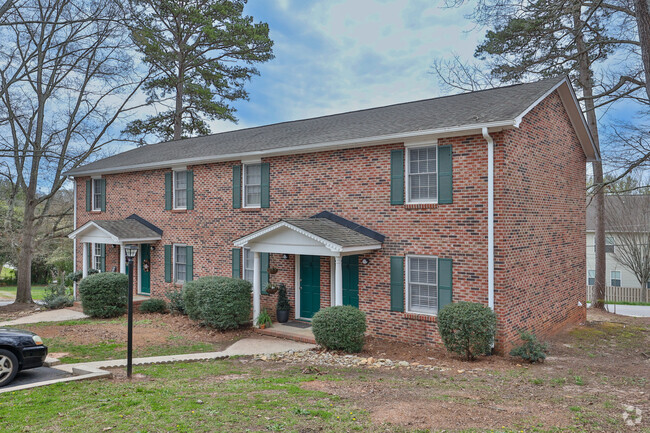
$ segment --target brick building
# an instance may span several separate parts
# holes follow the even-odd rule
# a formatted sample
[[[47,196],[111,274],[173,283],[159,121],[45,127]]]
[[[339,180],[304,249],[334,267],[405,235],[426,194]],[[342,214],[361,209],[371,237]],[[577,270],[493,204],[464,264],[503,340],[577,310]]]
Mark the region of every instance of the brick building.
[[[75,180],[75,253],[77,269],[125,270],[123,244],[139,244],[136,274],[139,294],[158,296],[192,278],[209,275],[228,275],[252,281],[255,317],[263,307],[272,312],[277,296],[264,293],[267,281],[282,282],[290,289],[291,317],[309,319],[322,306],[353,304],[367,313],[369,334],[384,338],[430,345],[440,340],[435,325],[437,311],[448,303],[463,300],[485,303],[495,309],[498,319],[497,343],[503,347],[515,339],[517,329],[530,329],[543,336],[585,318],[585,163],[599,158],[568,79],[562,78],[278,124],[144,146],[79,167],[68,174]],[[268,268],[276,268],[278,273],[269,275]]]

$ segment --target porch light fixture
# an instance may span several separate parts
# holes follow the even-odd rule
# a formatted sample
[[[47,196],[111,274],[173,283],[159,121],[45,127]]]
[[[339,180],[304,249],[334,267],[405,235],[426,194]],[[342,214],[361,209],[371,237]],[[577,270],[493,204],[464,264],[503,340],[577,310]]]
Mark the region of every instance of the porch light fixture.
[[[369,259],[365,258],[363,258],[361,262],[364,265],[368,265],[370,263]]]
[[[129,244],[124,246],[124,250],[125,254],[128,259],[128,317],[127,340],[127,378],[131,379],[132,373],[132,357],[133,335],[133,277],[134,259],[138,251],[138,245]]]
[[[288,255],[289,254],[283,254],[282,256],[282,260],[283,259],[287,260],[289,258]]]

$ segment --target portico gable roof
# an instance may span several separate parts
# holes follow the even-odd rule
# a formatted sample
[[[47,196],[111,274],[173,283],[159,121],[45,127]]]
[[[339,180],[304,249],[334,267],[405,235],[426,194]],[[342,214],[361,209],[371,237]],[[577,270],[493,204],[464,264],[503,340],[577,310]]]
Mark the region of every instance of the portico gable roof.
[[[162,231],[141,220],[130,217],[122,220],[91,220],[67,236],[72,239],[80,239],[84,242],[109,243],[117,244],[147,242],[159,240],[162,238]]]

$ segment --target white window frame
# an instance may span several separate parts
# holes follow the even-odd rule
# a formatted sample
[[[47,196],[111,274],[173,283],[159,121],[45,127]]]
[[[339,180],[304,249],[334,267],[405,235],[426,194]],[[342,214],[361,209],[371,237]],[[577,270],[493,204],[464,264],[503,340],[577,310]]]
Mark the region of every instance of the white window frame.
[[[242,188],[242,204],[244,208],[261,208],[262,182],[261,178],[262,176],[262,166],[261,162],[253,162],[249,163],[242,163],[242,178],[241,182]],[[247,186],[246,179],[246,173],[247,169],[252,166],[259,166],[260,170],[260,185],[250,185],[253,186],[259,186],[260,190],[260,202],[257,204],[249,204],[247,201],[247,195],[246,190]]]
[[[613,282],[614,280],[618,280],[619,282],[618,286],[615,286],[616,287],[621,287],[622,285],[622,272],[619,270],[614,270],[610,271],[610,286],[614,286],[614,285]],[[618,278],[613,278],[614,274],[614,273],[618,273]]]
[[[93,269],[95,269],[99,272],[101,272],[101,244],[99,243],[92,243],[92,261]],[[99,251],[97,250],[99,247]]]
[[[607,235],[605,239],[605,252],[608,253],[613,253],[615,252],[615,248],[616,242],[614,237]],[[608,251],[609,247],[611,247],[611,251]]]
[[[187,178],[187,170],[173,170],[172,173],[172,208],[175,210],[187,210],[187,198],[186,199],[185,206],[177,206],[176,202],[177,194],[176,181],[177,183],[177,175],[183,172],[186,178],[185,183],[185,196],[187,197],[187,185],[188,187]]]
[[[439,182],[438,161],[439,155],[437,142],[435,142],[413,146],[413,145],[404,147],[406,155],[405,160],[405,176],[406,204],[437,204],[439,197]],[[413,150],[425,148],[431,148],[435,148],[436,156],[436,197],[434,200],[426,199],[413,200],[411,197],[410,180],[410,151]]]
[[[411,308],[411,295],[410,278],[411,258],[421,258],[433,260],[435,261],[436,276],[435,289],[437,295],[439,286],[438,263],[438,257],[430,255],[406,255],[405,278],[405,297],[406,311],[409,313],[413,313],[423,315],[437,316],[439,309],[439,298],[436,294],[436,304],[435,312],[429,311],[424,311],[421,309],[415,309]]]
[[[101,189],[98,193],[96,183],[101,183],[102,179],[100,178],[92,178],[91,181],[91,210],[94,211],[101,211],[101,200],[102,202],[101,193]],[[98,206],[96,206],[95,199],[97,196],[99,200],[99,202]]]
[[[173,244],[172,249],[173,273],[172,271],[173,277],[173,281],[176,283],[185,283],[187,280],[187,254],[185,260],[186,260],[185,264],[185,280],[178,280],[177,264],[176,260],[177,254],[176,255],[177,248],[185,248],[188,246],[185,244]],[[186,252],[187,253],[187,249]]]
[[[242,274],[241,276],[243,280],[248,281],[252,284],[253,284],[254,280],[254,269],[252,268],[247,268],[246,265],[246,255],[247,251],[250,254],[255,254],[249,249],[251,248],[243,248],[242,251],[242,263],[241,270]],[[246,271],[253,272],[253,274],[251,280],[246,279]]]
[[[595,284],[595,274],[595,270],[588,270],[587,273],[587,285],[589,285],[590,286]],[[591,279],[593,279],[594,281],[594,283],[590,284],[589,281]],[[590,275],[594,274],[593,275],[593,276]]]

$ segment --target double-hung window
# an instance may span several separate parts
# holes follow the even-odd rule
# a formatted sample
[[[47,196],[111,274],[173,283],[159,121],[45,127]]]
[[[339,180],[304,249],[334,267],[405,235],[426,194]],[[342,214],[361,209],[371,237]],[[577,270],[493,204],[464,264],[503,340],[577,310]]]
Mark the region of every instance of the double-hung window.
[[[93,246],[93,254],[92,261],[93,269],[100,271],[101,271],[102,267],[102,245],[98,243],[94,243]]]
[[[102,179],[92,179],[92,211],[100,211],[102,202]]]
[[[437,203],[438,197],[437,146],[407,148],[407,201],[411,203]]]
[[[182,283],[187,281],[187,249],[185,245],[174,245],[174,281]]]
[[[407,311],[428,314],[436,314],[438,310],[438,291],[437,258],[425,256],[407,256],[407,270],[406,274],[407,286]]]
[[[621,271],[611,271],[610,276],[610,285],[616,287],[620,287],[621,285]]]
[[[244,207],[260,207],[261,205],[261,164],[244,164],[243,185],[243,189]]]
[[[591,286],[595,285],[595,270],[588,270],[587,277],[587,285]]]
[[[243,276],[242,274],[243,279],[253,284],[254,280],[254,253],[250,249],[246,248],[243,251],[243,257],[244,265],[242,268]]]
[[[173,197],[174,209],[187,209],[187,171],[174,171],[173,174]]]

